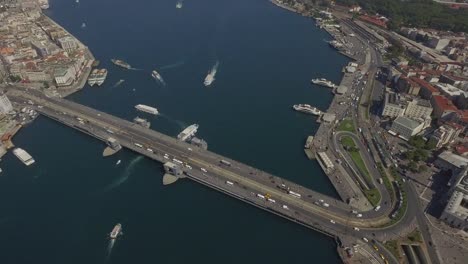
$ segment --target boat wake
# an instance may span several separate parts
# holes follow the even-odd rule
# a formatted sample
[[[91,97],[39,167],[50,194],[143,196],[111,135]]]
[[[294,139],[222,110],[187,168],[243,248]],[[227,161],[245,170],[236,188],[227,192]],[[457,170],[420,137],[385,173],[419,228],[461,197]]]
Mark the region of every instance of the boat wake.
[[[114,245],[115,245],[115,241],[116,241],[115,239],[111,239],[108,244],[106,254],[105,263],[107,263],[110,259]]]
[[[187,127],[188,125],[182,121],[175,119],[162,113],[159,113],[159,116],[166,119],[167,120],[171,122],[176,124],[180,129],[183,129]]]
[[[120,80],[116,82],[113,86],[113,88],[120,86],[121,84],[125,82],[125,80],[124,79],[120,79]]]
[[[181,61],[171,64],[163,66],[159,68],[160,70],[171,69],[179,67],[185,64],[185,61]]]
[[[128,180],[133,171],[135,166],[142,160],[144,159],[144,156],[137,156],[129,162],[129,164],[125,169],[120,177],[104,188],[102,192],[105,193],[110,191],[116,188]]]

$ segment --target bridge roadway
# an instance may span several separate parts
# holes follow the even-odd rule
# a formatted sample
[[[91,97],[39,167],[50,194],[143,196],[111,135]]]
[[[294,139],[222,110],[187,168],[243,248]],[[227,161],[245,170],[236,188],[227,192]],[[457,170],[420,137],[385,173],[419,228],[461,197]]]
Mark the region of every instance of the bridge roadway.
[[[164,155],[168,154],[170,160],[175,158],[188,164],[193,168],[184,167],[187,177],[193,180],[298,223],[334,237],[349,236],[358,238],[367,237],[381,233],[386,235],[399,232],[394,228],[378,228],[389,221],[387,215],[367,217],[365,212],[362,212],[364,218],[358,218],[351,212],[352,208],[340,201],[316,192],[307,189],[301,186],[206,150],[200,149],[150,129],[144,128],[133,123],[67,100],[47,97],[41,93],[31,90],[26,92],[19,90],[9,90],[9,96],[14,101],[20,103],[30,100],[35,103],[34,108],[43,115],[93,136],[103,141],[111,136],[117,139],[121,145],[157,161],[166,162]],[[294,191],[302,194],[301,198],[294,197],[281,190],[277,186],[282,183],[286,184]],[[331,205],[327,209],[315,203],[321,198]],[[273,202],[258,198],[256,194],[264,195],[268,193],[275,202]],[[221,159],[230,161],[233,166],[226,166],[219,164]],[[77,119],[79,117],[87,121],[83,125]],[[134,143],[143,144],[143,148],[137,147]],[[204,168],[209,172],[203,173],[200,168]],[[359,227],[361,231],[356,231],[352,227]],[[234,185],[225,184],[230,180]],[[282,205],[286,205],[289,209],[284,209]],[[147,148],[152,148],[153,152],[148,151]],[[332,218],[336,223],[330,223]],[[108,131],[112,131],[111,135]]]

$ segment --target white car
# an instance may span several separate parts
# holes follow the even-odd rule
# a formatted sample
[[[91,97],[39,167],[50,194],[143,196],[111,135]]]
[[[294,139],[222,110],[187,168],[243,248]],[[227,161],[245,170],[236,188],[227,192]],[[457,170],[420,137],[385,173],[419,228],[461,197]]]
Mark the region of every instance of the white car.
[[[333,224],[335,224],[337,223],[333,220],[331,220],[329,221]]]
[[[189,152],[190,151],[194,150],[192,148],[188,148]]]
[[[356,231],[360,231],[360,229],[356,227],[352,228]]]
[[[186,164],[185,166],[189,169],[191,170],[192,168],[190,165]]]
[[[359,218],[363,217],[362,216],[362,214],[357,214],[356,216]]]
[[[201,171],[206,173],[208,171],[204,168],[201,168]]]

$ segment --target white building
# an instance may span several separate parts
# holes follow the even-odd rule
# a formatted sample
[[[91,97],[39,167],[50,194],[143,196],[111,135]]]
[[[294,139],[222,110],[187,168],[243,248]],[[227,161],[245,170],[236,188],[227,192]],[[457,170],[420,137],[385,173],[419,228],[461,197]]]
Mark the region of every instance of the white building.
[[[0,113],[8,113],[13,110],[13,107],[10,101],[6,95],[5,94],[1,94],[3,95],[0,95]]]
[[[440,154],[434,163],[438,168],[445,170],[450,170],[454,173],[456,174],[457,173],[461,170],[468,165],[468,158],[463,157],[455,154],[449,151],[445,151]]]
[[[73,37],[69,36],[64,36],[66,37],[59,38],[58,41],[60,45],[60,47],[64,50],[68,52],[72,51],[78,48],[78,44]]]
[[[400,137],[405,140],[408,140],[413,136],[419,133],[423,130],[425,126],[425,122],[422,122],[402,116],[399,116],[394,120],[390,130],[389,133],[396,135]]]
[[[54,75],[55,81],[58,87],[59,86],[66,86],[70,85],[74,82],[76,74],[74,67],[68,67],[66,68],[60,68],[56,70],[55,69]]]
[[[408,102],[404,114],[406,117],[413,118],[420,118],[425,119],[430,118],[433,109],[429,101],[421,99],[413,99],[412,101]]]
[[[405,110],[405,102],[401,99],[399,95],[394,93],[385,93],[384,106],[382,112],[382,116],[386,116],[394,118],[395,117],[401,116],[404,114]]]
[[[441,216],[441,219],[451,226],[468,232],[468,167],[465,168],[457,174],[452,182],[454,183],[450,191],[451,195],[445,208]]]

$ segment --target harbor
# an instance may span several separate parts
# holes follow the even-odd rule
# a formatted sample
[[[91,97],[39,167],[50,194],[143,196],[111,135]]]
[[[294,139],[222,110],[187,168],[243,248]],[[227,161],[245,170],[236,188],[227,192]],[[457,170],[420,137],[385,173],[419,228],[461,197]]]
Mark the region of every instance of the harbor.
[[[204,78],[216,60],[203,53],[194,58],[181,58],[177,55],[186,54],[190,41],[182,40],[184,44],[172,43],[174,51],[165,47],[164,35],[158,36],[157,41],[142,41],[130,32],[128,38],[143,44],[141,51],[155,56],[130,56],[124,43],[115,43],[115,52],[99,55],[100,67],[109,69],[109,77],[100,88],[87,89],[71,96],[71,100],[123,117],[130,122],[137,116],[151,121],[151,127],[176,137],[185,127],[196,122],[201,125],[198,135],[208,141],[212,150],[282,176],[329,194],[334,193],[323,180],[319,170],[313,179],[309,176],[316,166],[300,158],[305,154],[295,146],[303,146],[305,141],[299,136],[309,134],[317,127],[314,122],[302,122],[313,117],[297,113],[297,122],[291,119],[292,104],[307,103],[321,110],[325,110],[331,96],[329,89],[314,89],[310,87],[311,70],[330,80],[336,80],[334,73],[322,72],[314,66],[313,60],[318,55],[287,52],[296,63],[292,66],[277,65],[257,51],[235,54],[243,61],[257,53],[255,62],[250,66],[221,57],[222,64],[210,89],[204,89]],[[77,245],[81,252],[94,252],[101,247],[98,242],[103,240],[116,223],[122,223],[126,234],[118,243],[126,252],[119,252],[122,262],[136,254],[129,246],[164,247],[164,243],[154,238],[165,236],[180,240],[180,234],[188,231],[197,233],[193,225],[216,227],[230,239],[217,241],[234,248],[239,241],[250,248],[271,248],[279,242],[253,238],[247,242],[242,237],[253,231],[263,238],[273,229],[278,237],[292,240],[288,246],[309,249],[297,257],[310,258],[334,263],[337,259],[334,241],[314,232],[304,232],[304,228],[277,218],[206,188],[200,188],[188,181],[164,188],[161,183],[160,167],[147,159],[142,159],[128,151],[121,151],[108,158],[101,158],[103,144],[67,129],[63,130],[43,118],[39,119],[22,132],[15,141],[39,161],[30,167],[38,177],[37,181],[44,181],[53,186],[52,179],[67,180],[73,183],[75,192],[64,195],[63,204],[70,200],[80,200],[82,193],[89,193],[95,202],[89,205],[78,202],[65,208],[65,213],[83,212],[83,218],[95,213],[94,222],[67,219],[48,232],[54,233],[64,231],[72,225],[90,232],[90,242],[84,245],[78,241],[83,237],[63,238]],[[84,37],[92,50],[105,50],[107,45],[115,41],[108,31],[93,20],[93,16],[104,17],[97,3],[94,11],[87,9],[86,30],[79,28],[84,19],[78,19],[73,33]],[[308,88],[286,95],[267,109],[259,99],[269,93],[278,94],[280,86]],[[182,263],[188,260],[171,250],[151,257],[145,250],[137,255],[143,259]],[[35,143],[30,141],[32,129],[49,131],[59,145],[38,151],[35,147],[46,138],[35,135]],[[242,218],[251,219],[250,226],[233,234],[228,227],[234,225],[239,220],[225,218],[220,214],[226,210]],[[253,254],[248,258],[252,261],[260,260],[272,263],[287,262],[289,257],[271,257],[267,251]],[[292,67],[297,68],[287,79],[257,84],[251,80],[268,80],[272,73],[284,72]],[[110,58],[120,58],[132,65],[142,67],[145,71],[127,71],[111,64]],[[280,156],[272,153],[265,147],[281,135],[291,139],[280,143],[278,150],[287,154]],[[319,38],[307,22],[299,30],[308,30],[309,38],[301,34],[300,40],[310,46]],[[157,69],[171,89],[161,90],[150,75],[152,69]],[[144,104],[156,108],[167,116],[146,114],[134,109],[136,104]],[[56,157],[71,147],[75,151],[53,168],[49,157],[54,153]],[[321,43],[326,49],[316,48],[323,56],[334,61],[339,70],[344,61],[328,53],[328,45]],[[200,65],[189,64],[172,70],[164,70],[163,66],[185,60],[200,61]],[[262,70],[239,81],[239,74],[231,75],[233,68],[253,72],[254,68]],[[199,220],[185,221],[168,216],[183,212],[196,215]],[[188,238],[187,242],[211,246],[212,235],[203,235],[201,240]],[[65,3],[54,3],[57,16],[72,16],[64,10]],[[228,256],[238,263],[245,257],[221,250],[220,254]],[[40,230],[32,231],[48,245],[55,245]],[[171,2],[169,9],[181,13],[191,12],[187,1],[181,11],[177,10]],[[167,11],[163,4],[152,3],[153,12]],[[265,115],[278,117],[266,124],[257,124]],[[81,258],[83,262],[100,259],[91,253]],[[102,31],[98,44],[88,32]],[[240,5],[266,7],[270,4],[241,2]],[[289,166],[280,165],[283,161],[297,168],[298,173],[291,174]],[[57,259],[64,260],[69,255],[66,250],[58,253]],[[113,85],[123,78],[126,82],[117,89],[111,90]],[[185,200],[193,198],[199,205],[197,210]],[[167,230],[155,232],[153,225],[167,226]],[[33,248],[30,253],[39,260],[45,259]],[[84,165],[77,168],[67,159],[78,160]],[[245,105],[260,106],[261,111],[238,106]],[[2,166],[4,173],[9,171],[4,165],[14,162],[7,158]],[[188,248],[187,254],[196,253],[201,247]],[[26,167],[20,163],[17,172],[24,174]],[[62,203],[58,201],[48,205],[53,208],[61,207]],[[283,16],[283,10],[272,9],[274,13]],[[158,28],[149,28],[150,32],[165,32]],[[186,30],[194,31],[189,23],[184,23]],[[269,30],[255,29],[269,36]],[[154,24],[176,25],[170,21]],[[204,257],[204,261],[213,262],[214,258]],[[66,176],[67,168],[76,168]],[[88,167],[93,167],[93,175],[89,175]],[[213,209],[219,212],[214,221]],[[236,32],[232,38],[242,39]],[[220,45],[220,54],[227,53]],[[311,252],[310,247],[315,247],[318,252]],[[124,24],[137,23],[131,19]],[[120,28],[122,24],[117,21],[115,27]],[[231,41],[230,37],[221,35],[227,41]],[[302,26],[302,20],[293,20]],[[157,202],[164,199],[167,203],[162,204]],[[267,224],[269,231],[261,229]],[[117,10],[115,15],[124,15]],[[270,39],[260,34],[261,39]],[[195,261],[202,259],[195,255]],[[158,19],[165,18],[163,13]],[[144,212],[146,217],[139,216]],[[76,8],[69,11],[77,12]]]

